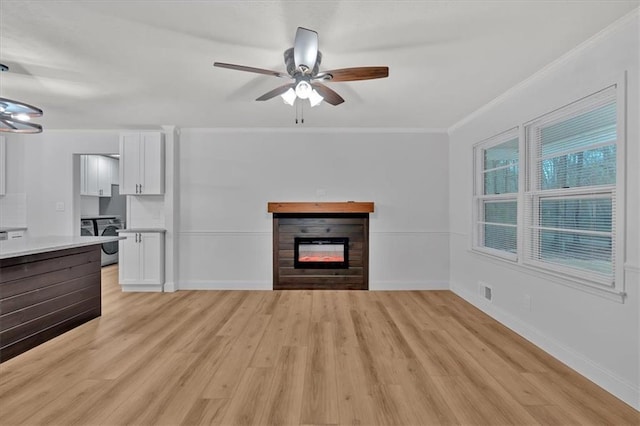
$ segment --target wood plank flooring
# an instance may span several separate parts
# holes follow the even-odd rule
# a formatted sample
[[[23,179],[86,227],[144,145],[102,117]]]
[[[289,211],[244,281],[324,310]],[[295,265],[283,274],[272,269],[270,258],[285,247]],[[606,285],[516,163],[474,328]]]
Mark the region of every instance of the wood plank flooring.
[[[143,425],[432,425],[441,424],[492,425],[577,424],[640,425],[640,414],[450,292],[273,291],[253,292],[228,291],[159,293],[121,293],[117,281],[117,267],[103,268],[103,316],[0,365],[0,425],[138,424]]]

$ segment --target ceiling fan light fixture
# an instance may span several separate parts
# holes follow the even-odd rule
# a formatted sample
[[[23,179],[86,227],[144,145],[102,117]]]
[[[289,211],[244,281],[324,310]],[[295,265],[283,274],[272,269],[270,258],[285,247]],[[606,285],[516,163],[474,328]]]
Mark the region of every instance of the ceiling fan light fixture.
[[[320,104],[324,99],[314,88],[309,96],[309,99],[311,107],[314,107]]]
[[[23,121],[30,121],[31,117],[28,114],[24,113],[19,113],[17,114],[12,114],[11,117],[16,120]]]
[[[309,97],[312,92],[312,87],[307,81],[303,80],[297,83],[295,90],[295,94],[301,99],[305,99],[309,98]]]
[[[43,116],[43,111],[39,108],[22,102],[0,97],[0,132],[15,133],[38,133],[42,132],[42,125],[28,122],[33,118]],[[8,71],[8,68],[5,64],[0,64],[0,72]]]
[[[293,88],[289,88],[286,92],[281,95],[282,100],[283,99],[284,103],[293,106],[297,97],[296,93]]]

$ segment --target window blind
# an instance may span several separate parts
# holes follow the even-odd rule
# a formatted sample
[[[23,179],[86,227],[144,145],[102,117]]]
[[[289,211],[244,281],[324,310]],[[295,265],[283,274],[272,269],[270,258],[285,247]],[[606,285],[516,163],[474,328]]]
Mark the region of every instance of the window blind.
[[[515,260],[517,252],[517,205],[519,170],[519,140],[517,136],[517,128],[483,142],[475,148],[477,170],[475,192],[475,227],[474,248],[489,252],[493,254]]]
[[[552,112],[526,127],[529,171],[525,201],[525,261],[540,266],[606,285],[613,285],[615,250],[615,208],[617,129],[616,90],[612,87],[562,109]]]

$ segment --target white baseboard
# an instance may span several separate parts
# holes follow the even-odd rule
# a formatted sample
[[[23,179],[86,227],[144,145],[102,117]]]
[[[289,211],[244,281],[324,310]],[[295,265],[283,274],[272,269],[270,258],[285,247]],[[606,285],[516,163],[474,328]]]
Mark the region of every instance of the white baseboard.
[[[164,285],[164,292],[174,292],[177,290],[176,286],[174,282],[165,282]]]
[[[163,292],[163,284],[153,285],[144,284],[140,285],[132,284],[130,285],[121,285],[123,292]]]
[[[369,285],[369,289],[375,291],[386,291],[393,290],[398,291],[421,290],[449,290],[449,285],[448,281],[370,281]]]
[[[192,281],[182,281],[177,289],[182,290],[272,290],[272,281],[260,281],[206,280],[194,280]],[[445,281],[376,281],[369,284],[369,289],[375,291],[383,291],[396,290],[400,291],[407,290],[449,290],[449,283]],[[169,291],[167,288],[165,283],[165,291]]]
[[[272,281],[245,281],[223,280],[194,280],[190,281],[181,281],[178,286],[178,290],[272,290]]]
[[[534,344],[560,361],[598,385],[610,393],[636,409],[640,411],[640,388],[629,382],[624,378],[617,375],[595,363],[590,359],[546,335],[536,328],[532,327],[505,311],[483,300],[477,295],[465,289],[451,284],[451,291]]]

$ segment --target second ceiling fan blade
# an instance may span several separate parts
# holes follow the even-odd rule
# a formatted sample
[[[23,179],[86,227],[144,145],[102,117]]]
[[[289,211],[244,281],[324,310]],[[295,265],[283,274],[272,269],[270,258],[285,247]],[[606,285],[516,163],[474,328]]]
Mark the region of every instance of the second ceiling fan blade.
[[[279,95],[281,95],[291,88],[292,88],[296,85],[294,84],[286,84],[270,91],[257,98],[256,101],[265,101],[270,99]]]
[[[320,83],[312,83],[312,87],[323,97],[326,102],[330,104],[335,106],[340,104],[344,102],[344,100],[338,93],[326,86]]]
[[[290,78],[289,74],[270,70],[252,67],[240,65],[225,63],[218,62],[214,62],[213,66],[218,67],[242,71],[255,73],[268,75],[283,78]]]
[[[294,44],[294,61],[297,69],[303,66],[312,71],[316,62],[318,51],[318,37],[317,32],[300,27],[297,28]]]
[[[336,82],[340,82],[364,80],[372,79],[385,78],[389,76],[388,67],[384,66],[375,66],[373,67],[357,67],[340,69],[325,71],[321,73],[316,77],[319,79],[324,79],[329,75],[333,76],[327,81]]]

